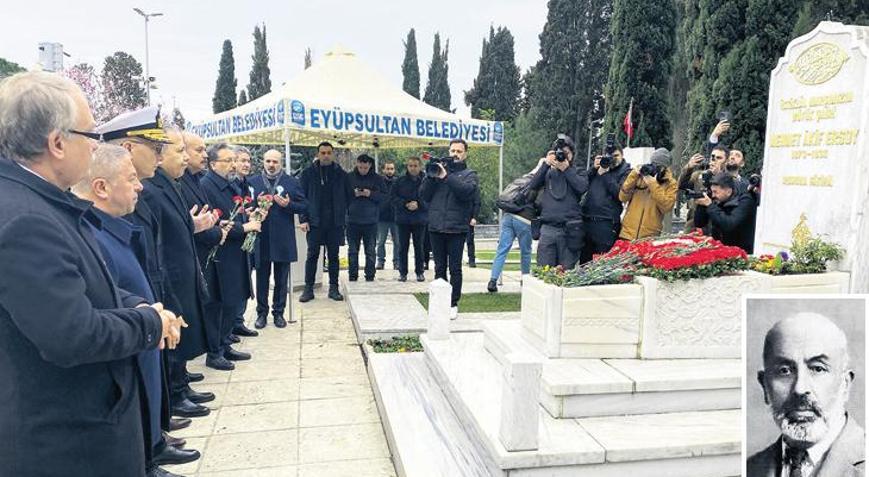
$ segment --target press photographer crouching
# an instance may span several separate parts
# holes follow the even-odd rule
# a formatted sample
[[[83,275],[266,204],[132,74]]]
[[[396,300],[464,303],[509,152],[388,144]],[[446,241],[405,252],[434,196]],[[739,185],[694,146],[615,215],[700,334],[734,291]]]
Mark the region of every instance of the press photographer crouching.
[[[678,184],[669,169],[672,156],[666,148],[659,148],[653,152],[649,163],[633,169],[624,181],[618,198],[623,202],[627,202],[627,208],[619,237],[626,240],[634,240],[661,235],[665,215],[672,212],[678,191]]]
[[[566,269],[572,269],[577,263],[584,244],[584,232],[580,200],[588,188],[588,179],[585,171],[579,171],[573,164],[575,147],[573,141],[566,135],[560,134],[546,156],[545,161],[528,185],[528,190],[535,190],[543,187],[539,194],[541,227],[537,253],[537,266],[561,266]]]
[[[728,173],[723,172],[716,175],[711,179],[710,190],[712,197],[706,194],[695,200],[697,207],[695,217],[695,226],[702,229],[704,233],[720,241],[726,245],[737,246],[743,249],[747,254],[752,254],[754,241],[756,204],[754,194],[748,191],[740,192],[737,187],[736,179]]]
[[[619,198],[619,194],[622,184],[631,170],[630,165],[624,161],[621,147],[616,145],[613,134],[608,134],[607,139],[607,144],[603,154],[595,157],[593,165],[588,170],[588,191],[582,202],[582,211],[585,233],[585,242],[580,259],[580,264],[590,261],[594,255],[609,252],[618,237],[621,227],[621,217],[623,206]]]

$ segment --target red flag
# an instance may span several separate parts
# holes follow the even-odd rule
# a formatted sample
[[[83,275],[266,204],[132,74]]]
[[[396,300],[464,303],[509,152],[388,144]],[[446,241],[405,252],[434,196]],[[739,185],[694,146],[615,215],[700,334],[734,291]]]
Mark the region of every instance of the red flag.
[[[629,142],[632,137],[634,132],[631,118],[632,112],[633,99],[632,98],[630,104],[629,109],[624,119],[623,124],[624,131],[627,135]]]

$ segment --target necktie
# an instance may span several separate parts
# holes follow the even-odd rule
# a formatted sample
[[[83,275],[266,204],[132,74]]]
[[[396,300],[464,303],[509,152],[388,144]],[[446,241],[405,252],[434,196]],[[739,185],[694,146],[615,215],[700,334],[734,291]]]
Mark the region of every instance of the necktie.
[[[809,477],[811,474],[811,466],[808,457],[808,453],[806,450],[787,447],[785,454],[786,461],[789,465],[790,469],[789,477]]]

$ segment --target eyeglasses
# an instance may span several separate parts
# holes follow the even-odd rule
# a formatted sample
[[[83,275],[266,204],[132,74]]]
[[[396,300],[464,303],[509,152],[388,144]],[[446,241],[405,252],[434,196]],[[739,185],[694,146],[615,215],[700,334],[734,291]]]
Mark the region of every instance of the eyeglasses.
[[[100,133],[80,131],[71,129],[69,129],[68,132],[74,134],[80,135],[96,141],[103,142],[103,135]]]

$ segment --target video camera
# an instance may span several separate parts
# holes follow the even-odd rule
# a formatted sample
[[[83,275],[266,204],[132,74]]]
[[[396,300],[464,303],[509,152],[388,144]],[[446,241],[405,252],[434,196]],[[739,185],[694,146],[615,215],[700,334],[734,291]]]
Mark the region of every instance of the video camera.
[[[711,181],[714,175],[711,171],[707,169],[700,176],[702,184],[702,191],[697,191],[690,189],[684,190],[685,194],[688,199],[697,199],[701,198],[706,195],[711,197]]]
[[[613,156],[615,149],[615,133],[608,133],[606,139],[606,144],[603,155],[601,158],[599,163],[602,168],[607,169],[611,168],[614,162],[614,158]]]
[[[449,171],[454,161],[454,158],[450,156],[440,157],[441,158],[434,157],[430,157],[425,167],[426,176],[430,178],[437,178],[440,174],[440,165],[447,171]]]

